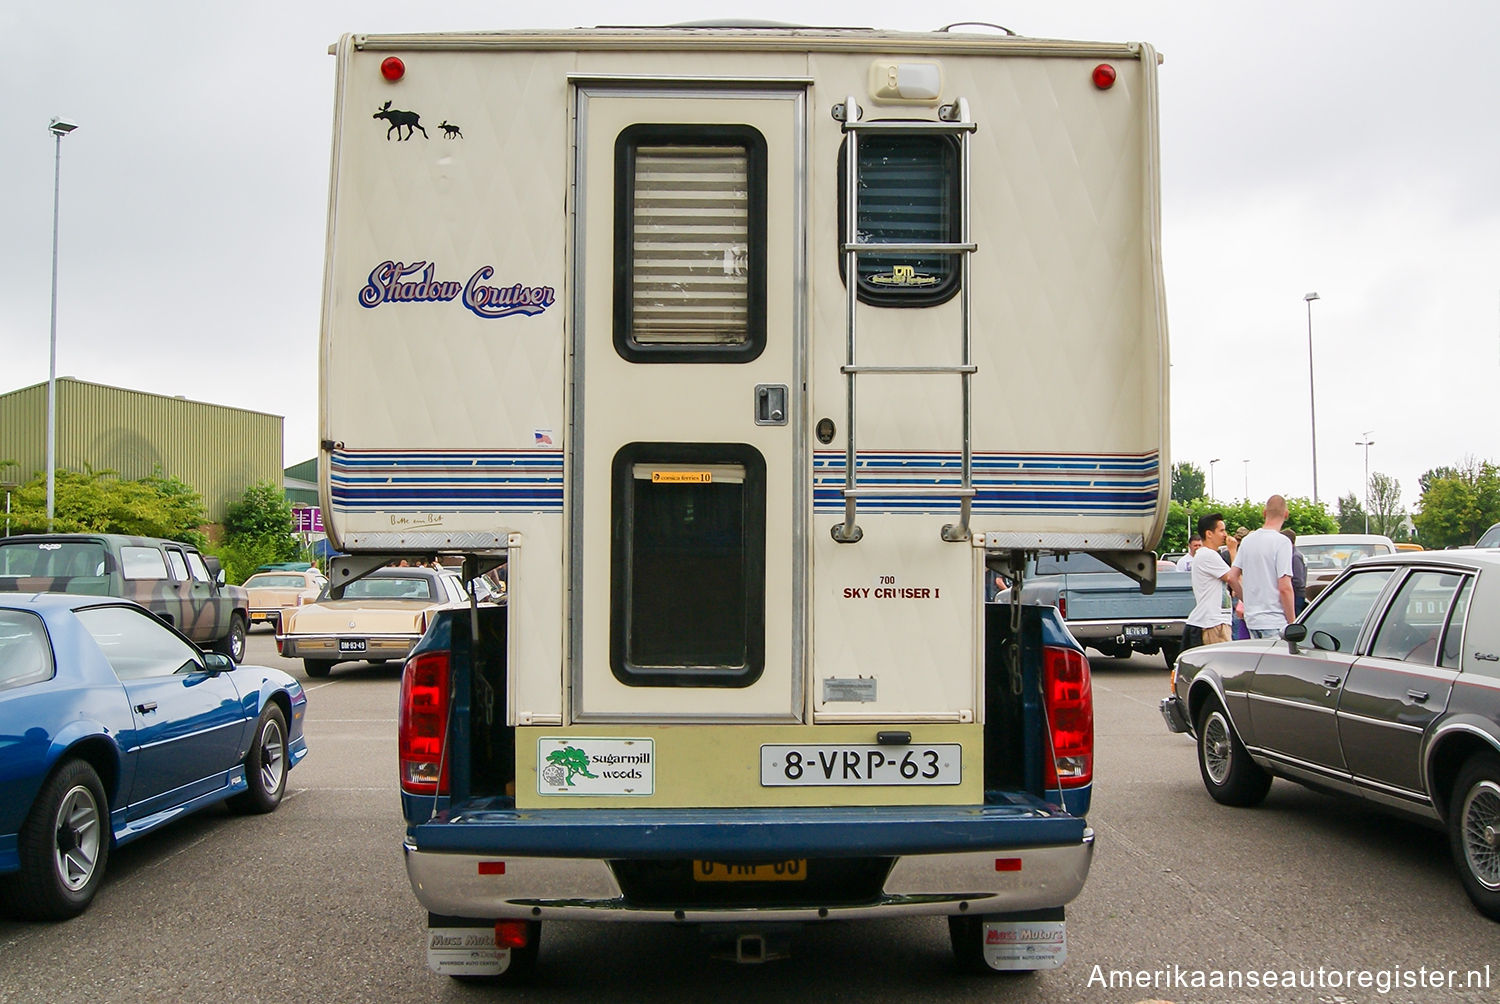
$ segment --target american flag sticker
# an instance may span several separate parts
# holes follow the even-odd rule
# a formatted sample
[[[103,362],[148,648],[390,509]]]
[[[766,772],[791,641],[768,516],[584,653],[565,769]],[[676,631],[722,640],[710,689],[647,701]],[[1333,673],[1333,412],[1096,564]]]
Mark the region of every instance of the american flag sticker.
[[[534,446],[553,446],[554,442],[552,430],[548,429],[534,429]]]

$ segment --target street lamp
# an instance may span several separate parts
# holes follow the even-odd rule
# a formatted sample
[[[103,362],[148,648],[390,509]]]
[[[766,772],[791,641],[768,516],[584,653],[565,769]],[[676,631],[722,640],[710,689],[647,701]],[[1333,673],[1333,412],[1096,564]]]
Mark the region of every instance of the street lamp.
[[[1361,433],[1363,439],[1353,445],[1364,447],[1365,461],[1365,532],[1369,534],[1369,509],[1371,504],[1368,454],[1369,456],[1369,447],[1375,442],[1370,437],[1373,430],[1367,430]]]
[[[1222,458],[1214,458],[1209,461],[1210,469],[1210,496],[1216,499],[1216,491],[1214,487],[1214,465]]]
[[[1319,499],[1317,478],[1315,393],[1311,304],[1320,298],[1318,292],[1309,292],[1303,297],[1307,305],[1308,327],[1310,409],[1311,422],[1313,499],[1315,505]]]
[[[60,149],[61,139],[76,129],[76,124],[54,117],[49,125],[49,130],[55,137],[54,209],[51,287],[51,311],[49,369],[47,401],[47,450],[46,457],[47,479],[46,505],[48,532],[53,531],[55,508],[56,439],[56,365],[57,317],[58,230],[60,185]]]
[[[1250,462],[1250,458],[1245,458],[1242,462],[1244,466],[1244,479],[1245,493],[1244,497],[1247,502],[1249,501],[1250,497],[1248,489],[1248,465]]]

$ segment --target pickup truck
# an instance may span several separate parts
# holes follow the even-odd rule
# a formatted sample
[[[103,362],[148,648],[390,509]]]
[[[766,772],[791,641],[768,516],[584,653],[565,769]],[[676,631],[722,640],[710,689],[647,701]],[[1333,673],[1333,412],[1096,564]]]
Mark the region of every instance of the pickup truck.
[[[1081,891],[1091,863],[1094,833],[1085,820],[1091,798],[1093,705],[1088,663],[1052,606],[985,604],[983,753],[968,768],[982,774],[982,800],[973,805],[875,804],[728,805],[706,790],[692,806],[635,809],[606,804],[536,808],[523,804],[550,770],[604,774],[618,757],[563,757],[573,748],[531,758],[557,729],[507,726],[507,696],[515,693],[514,668],[507,666],[508,607],[478,605],[476,631],[470,608],[440,609],[404,666],[399,705],[398,755],[408,877],[428,916],[428,964],[436,973],[508,983],[525,979],[534,967],[543,920],[638,921],[696,925],[740,961],[760,961],[787,950],[786,939],[801,924],[907,915],[946,916],[958,965],[971,972],[1052,968],[1065,959],[1064,905]],[[765,725],[722,725],[717,761],[699,767],[720,773],[765,737]],[[880,746],[861,751],[857,769],[878,756],[894,763],[925,749],[920,726],[881,731]],[[656,731],[645,755],[663,778],[672,764],[706,753],[675,734],[681,727]],[[920,755],[906,767],[927,770]],[[814,755],[802,769],[821,770]],[[851,767],[835,758],[834,772]]]
[[[1154,592],[1144,593],[1139,582],[1086,553],[1074,552],[1041,556],[1028,564],[1021,591],[1028,602],[1057,606],[1073,636],[1085,646],[1112,657],[1128,657],[1134,651],[1149,655],[1160,652],[1170,668],[1180,651],[1186,620],[1195,605],[1190,572],[1158,571]],[[1006,602],[1009,593],[1002,591],[996,601]]]
[[[236,663],[243,662],[249,619],[247,590],[226,584],[216,558],[202,555],[193,545],[168,540],[112,534],[26,534],[0,539],[0,591],[59,592],[121,597],[138,603],[202,647],[228,656]]]

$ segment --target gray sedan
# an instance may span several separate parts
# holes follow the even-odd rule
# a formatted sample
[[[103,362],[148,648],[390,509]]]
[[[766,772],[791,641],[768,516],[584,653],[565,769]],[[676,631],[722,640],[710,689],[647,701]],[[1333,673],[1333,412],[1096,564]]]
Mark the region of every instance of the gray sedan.
[[[1160,708],[1171,730],[1196,736],[1200,772],[1210,796],[1226,805],[1251,806],[1263,800],[1274,776],[1349,795],[1445,826],[1462,883],[1480,912],[1500,921],[1500,551],[1461,550],[1394,554],[1353,563],[1278,639],[1232,642],[1183,652],[1173,672],[1173,691]]]

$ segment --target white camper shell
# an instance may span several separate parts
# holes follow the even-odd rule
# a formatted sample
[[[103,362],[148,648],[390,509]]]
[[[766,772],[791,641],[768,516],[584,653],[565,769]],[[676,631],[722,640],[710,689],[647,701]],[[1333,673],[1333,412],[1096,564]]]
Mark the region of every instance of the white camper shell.
[[[704,26],[347,37],[338,42],[336,126],[321,353],[321,495],[330,538],[361,567],[407,553],[507,558],[509,600],[504,718],[515,730],[517,808],[973,805],[983,803],[985,565],[1013,564],[1020,551],[1089,549],[1142,568],[1163,527],[1168,497],[1167,337],[1159,242],[1156,54],[1148,45],[1036,40],[981,32]],[[788,754],[859,748],[892,727],[941,761],[918,784],[894,771],[836,771],[817,785],[789,779]],[[564,777],[548,751],[592,742],[601,755],[653,754],[634,778]]]

